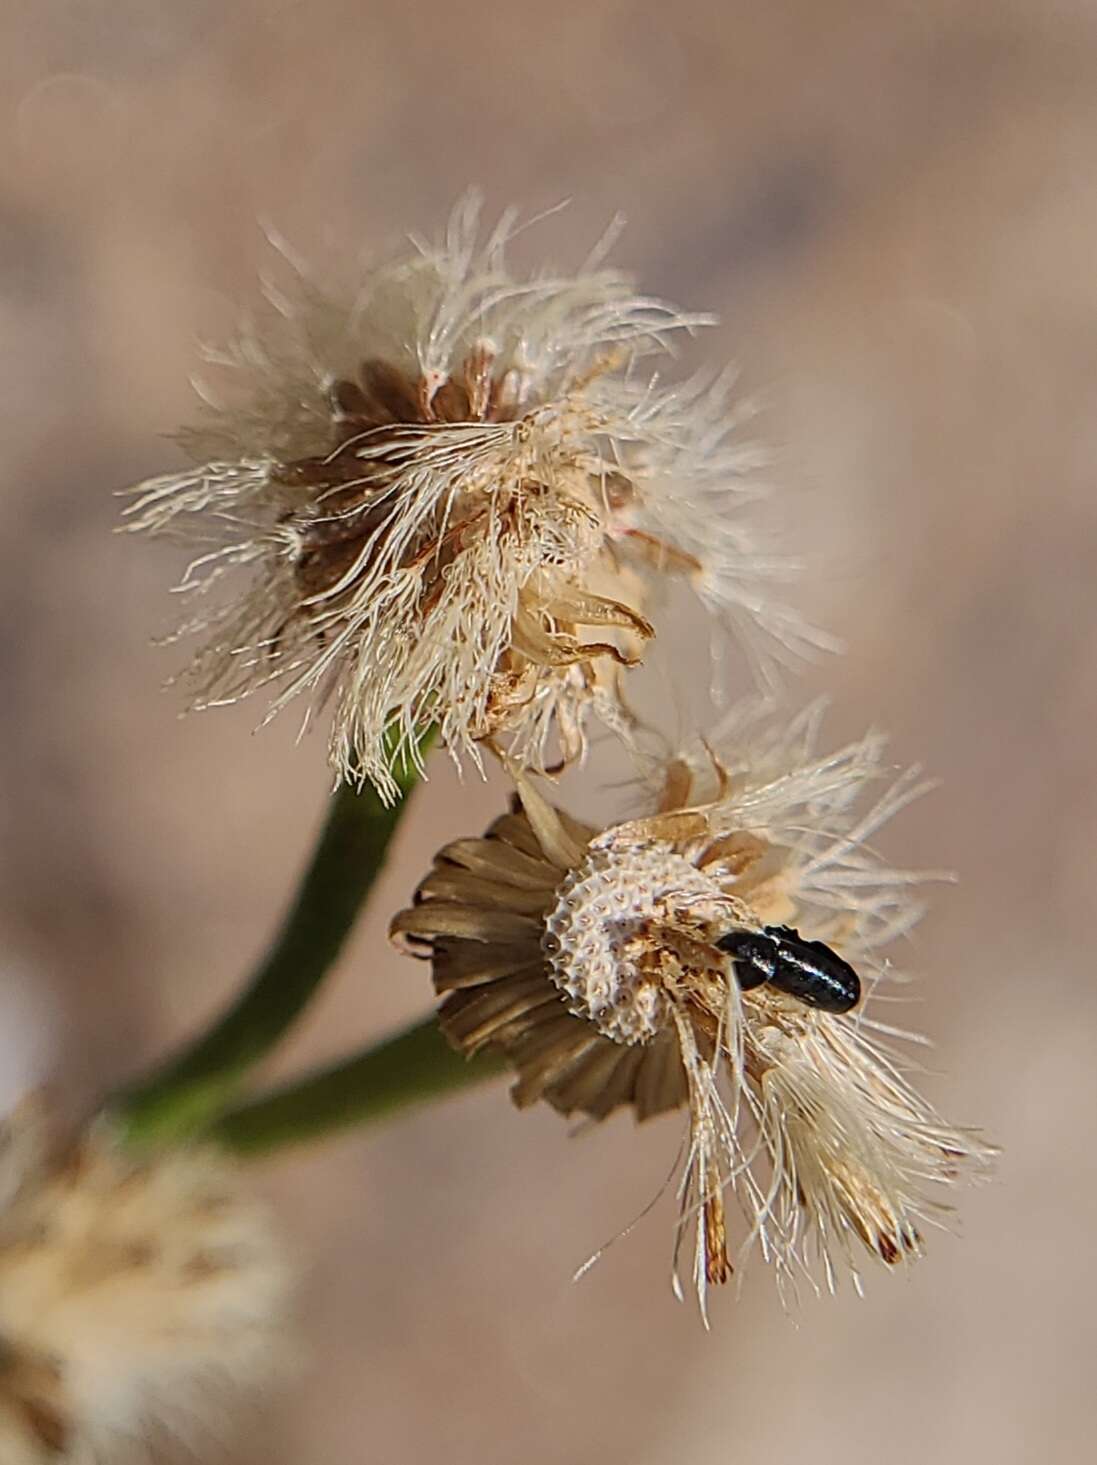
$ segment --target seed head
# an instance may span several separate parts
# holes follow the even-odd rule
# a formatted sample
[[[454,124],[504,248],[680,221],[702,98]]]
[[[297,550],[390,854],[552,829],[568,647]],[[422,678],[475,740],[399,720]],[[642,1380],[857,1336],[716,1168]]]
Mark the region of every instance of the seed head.
[[[268,687],[272,715],[297,697],[334,703],[330,754],[338,774],[371,780],[387,797],[396,794],[383,742],[394,724],[410,749],[415,727],[434,721],[452,752],[474,756],[480,740],[501,737],[526,767],[581,756],[591,713],[624,737],[632,726],[620,673],[639,660],[652,633],[652,588],[669,577],[687,581],[709,609],[749,632],[751,653],[763,664],[810,641],[810,633],[767,593],[782,565],[761,553],[741,514],[759,495],[757,451],[737,441],[743,412],[732,410],[728,378],[665,384],[648,363],[708,320],[638,293],[631,279],[592,260],[579,273],[516,277],[506,258],[517,220],[508,214],[486,240],[480,237],[477,201],[460,204],[439,244],[419,243],[339,295],[325,293],[302,274],[228,350],[211,357],[234,381],[200,426],[181,437],[196,466],[141,484],[129,512],[131,528],[205,539],[179,586],[209,606],[185,627],[206,637],[191,671],[196,706],[231,701]]]
[[[819,714],[813,710],[789,726],[691,759],[662,761],[658,788],[641,817],[599,831],[548,805],[529,777],[518,774],[519,803],[479,840],[460,840],[441,849],[412,906],[396,918],[392,932],[411,952],[430,956],[445,1034],[464,1053],[488,1047],[506,1054],[518,1076],[511,1095],[520,1107],[543,1098],[561,1111],[602,1119],[621,1106],[640,1118],[684,1106],[689,1116],[678,1239],[695,1235],[693,1280],[703,1312],[707,1285],[732,1274],[724,1193],[733,1192],[746,1219],[739,1257],[758,1244],[784,1291],[803,1277],[833,1289],[841,1264],[859,1287],[858,1252],[892,1265],[921,1255],[924,1224],[943,1218],[937,1188],[986,1169],[991,1151],[974,1134],[948,1126],[909,1084],[888,1041],[902,1035],[857,1010],[843,1015],[813,1007],[770,982],[743,988],[719,940],[730,932],[795,927],[805,941],[820,941],[857,967],[868,992],[897,977],[882,950],[918,918],[911,886],[934,873],[893,870],[866,843],[882,823],[924,788],[912,769],[867,802],[867,787],[881,776],[883,743],[875,734],[822,758],[813,751]]]
[[[228,1162],[200,1150],[139,1159],[119,1149],[106,1129],[96,1129],[63,1148],[52,1146],[39,1110],[25,1105],[0,1126],[0,1458],[15,1465],[116,1465],[125,1460],[143,1460],[154,1441],[173,1440],[195,1450],[230,1433],[233,1416],[249,1395],[271,1382],[283,1365],[288,1269],[258,1207],[246,1199]]]

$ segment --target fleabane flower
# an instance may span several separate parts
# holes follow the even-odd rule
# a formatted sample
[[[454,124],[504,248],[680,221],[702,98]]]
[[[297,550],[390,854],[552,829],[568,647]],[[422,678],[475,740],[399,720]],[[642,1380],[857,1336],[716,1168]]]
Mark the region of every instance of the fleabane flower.
[[[473,754],[483,738],[502,738],[526,767],[581,756],[590,713],[625,736],[631,723],[620,680],[653,634],[653,589],[675,578],[690,584],[707,608],[740,627],[760,664],[806,649],[812,634],[769,593],[787,566],[761,551],[743,514],[760,494],[758,450],[740,441],[728,377],[667,384],[653,361],[673,355],[675,341],[710,320],[638,293],[632,280],[593,259],[576,274],[514,275],[506,254],[517,223],[511,214],[482,239],[475,198],[458,207],[441,242],[418,244],[342,292],[324,292],[301,272],[239,340],[209,358],[225,369],[225,393],[181,442],[196,465],[141,484],[128,511],[133,529],[183,532],[207,541],[180,584],[203,604],[187,628],[206,637],[192,670],[195,705],[226,702],[268,687],[272,714],[303,695],[308,706],[332,699],[331,759],[339,775],[370,781],[394,797],[385,734],[414,749],[414,729],[433,722],[454,755]]]
[[[9,1465],[116,1465],[125,1460],[143,1461],[155,1444],[174,1441],[192,1450],[228,1438],[237,1411],[283,1372],[290,1274],[260,1205],[246,1197],[229,1161],[202,1149],[139,1158],[120,1148],[103,1125],[60,1147],[51,1139],[38,1107],[25,1103],[0,1126],[0,1457]]]
[[[834,1289],[840,1266],[859,1284],[860,1253],[892,1266],[921,1255],[925,1225],[947,1217],[940,1188],[986,1170],[991,1152],[973,1133],[949,1126],[911,1086],[892,1041],[905,1035],[868,1017],[863,999],[847,1012],[826,1010],[801,968],[764,957],[778,948],[815,970],[847,971],[869,1001],[878,984],[897,978],[884,951],[920,914],[911,887],[924,876],[884,865],[868,842],[880,825],[923,789],[914,770],[881,784],[883,743],[875,734],[825,757],[814,752],[819,714],[814,709],[787,727],[699,757],[667,759],[641,817],[595,829],[549,804],[529,777],[518,774],[518,803],[479,839],[459,840],[441,849],[411,908],[396,917],[392,933],[403,946],[432,960],[443,1031],[468,1055],[486,1047],[504,1053],[518,1074],[511,1094],[520,1107],[544,1098],[561,1112],[601,1119],[626,1106],[640,1119],[682,1106],[688,1113],[678,1240],[694,1236],[693,1281],[704,1313],[707,1284],[723,1282],[756,1242],[785,1290],[802,1277]],[[741,967],[727,946],[749,936],[759,948],[765,980]],[[724,1202],[733,1192],[745,1219],[734,1243]]]

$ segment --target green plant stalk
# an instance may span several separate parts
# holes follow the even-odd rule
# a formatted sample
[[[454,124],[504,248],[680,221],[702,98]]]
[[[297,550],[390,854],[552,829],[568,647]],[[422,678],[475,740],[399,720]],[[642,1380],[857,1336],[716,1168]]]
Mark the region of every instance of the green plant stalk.
[[[277,1044],[312,998],[341,951],[369,891],[385,861],[390,842],[419,777],[413,759],[396,762],[393,771],[400,788],[399,802],[387,808],[370,786],[359,792],[345,784],[331,797],[328,816],[296,896],[269,951],[242,992],[212,1026],[162,1067],[119,1094],[110,1107],[123,1135],[137,1144],[159,1143],[186,1137],[201,1130],[228,1104],[245,1074]],[[425,753],[433,735],[430,731],[419,740],[420,757]]]
[[[243,1156],[259,1155],[384,1118],[394,1112],[485,1081],[503,1071],[503,1059],[480,1055],[469,1060],[450,1048],[432,1017],[332,1068],[318,1072],[221,1114],[201,1136]]]

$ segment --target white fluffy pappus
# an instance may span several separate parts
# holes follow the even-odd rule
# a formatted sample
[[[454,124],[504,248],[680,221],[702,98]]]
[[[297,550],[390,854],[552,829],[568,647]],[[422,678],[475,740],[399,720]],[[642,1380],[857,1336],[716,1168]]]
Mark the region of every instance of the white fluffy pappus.
[[[822,757],[816,750],[820,708],[766,729],[740,716],[715,745],[647,769],[650,791],[639,817],[599,831],[550,806],[527,776],[518,775],[521,806],[495,823],[483,839],[457,841],[441,850],[412,907],[395,918],[393,933],[411,952],[431,957],[446,1035],[463,1052],[491,1048],[504,1053],[518,1074],[512,1097],[522,1106],[543,1098],[562,1112],[600,1119],[625,1106],[640,1119],[683,1106],[689,1117],[680,1194],[679,1243],[694,1238],[693,1283],[704,1314],[708,1284],[724,1282],[756,1246],[774,1267],[783,1296],[803,1282],[833,1290],[841,1269],[860,1287],[859,1255],[893,1266],[921,1255],[924,1227],[948,1219],[942,1189],[987,1173],[993,1151],[976,1134],[947,1124],[911,1085],[901,1045],[909,1036],[871,1015],[879,988],[899,977],[886,952],[921,914],[914,887],[937,873],[893,869],[869,843],[881,825],[925,788],[915,770],[889,778],[876,733]],[[824,1011],[770,981],[743,987],[721,940],[731,930],[757,934],[784,928],[804,942],[819,942],[857,969],[863,996],[851,1012]],[[745,1230],[735,1244],[723,1200],[729,1190],[740,1203]]]
[[[0,1456],[7,1465],[108,1465],[145,1461],[154,1447],[177,1444],[192,1453],[227,1443],[263,1391],[285,1374],[290,1270],[260,1204],[247,1196],[231,1162],[204,1150],[185,1150],[142,1158],[120,1148],[104,1124],[60,1148],[53,1143],[41,1108],[30,1100],[0,1124]]]
[[[440,242],[418,242],[342,291],[321,289],[296,260],[291,287],[268,291],[267,307],[227,350],[209,353],[223,390],[181,442],[196,465],[141,484],[128,511],[130,528],[205,540],[179,587],[197,598],[200,611],[183,629],[205,638],[191,671],[195,705],[230,702],[268,687],[271,715],[304,694],[308,707],[332,699],[331,759],[339,776],[372,781],[387,798],[395,795],[384,739],[394,725],[409,752],[415,728],[434,721],[451,753],[476,757],[479,740],[500,736],[527,767],[581,757],[591,713],[627,738],[632,720],[621,689],[621,670],[639,660],[652,633],[651,589],[666,576],[687,580],[707,608],[738,630],[760,670],[822,642],[772,594],[791,566],[760,547],[748,510],[762,492],[757,448],[740,440],[745,411],[733,406],[730,376],[666,383],[652,363],[709,319],[639,294],[629,277],[602,266],[603,246],[575,274],[514,275],[507,249],[520,227],[510,212],[483,238],[475,196],[458,205]]]

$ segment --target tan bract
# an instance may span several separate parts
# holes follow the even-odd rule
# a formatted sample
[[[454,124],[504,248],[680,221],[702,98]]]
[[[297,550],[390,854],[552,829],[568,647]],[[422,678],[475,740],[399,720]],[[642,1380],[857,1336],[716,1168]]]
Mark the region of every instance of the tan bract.
[[[584,825],[547,803],[530,779],[518,774],[519,803],[480,839],[461,839],[441,849],[411,908],[396,916],[392,933],[408,950],[431,958],[444,1032],[466,1054],[490,1047],[505,1054],[518,1074],[512,1094],[519,1107],[543,1098],[562,1112],[601,1119],[626,1106],[640,1119],[685,1105],[690,1113],[678,1235],[695,1237],[693,1281],[704,1310],[706,1286],[732,1274],[724,1191],[734,1191],[746,1219],[739,1255],[758,1243],[784,1289],[816,1273],[833,1289],[838,1262],[858,1281],[857,1249],[892,1265],[921,1254],[923,1226],[944,1214],[933,1188],[985,1169],[991,1152],[977,1137],[947,1125],[908,1083],[885,1039],[906,1036],[873,1021],[863,1009],[839,1016],[806,1005],[767,984],[742,992],[717,941],[731,930],[786,924],[831,946],[857,967],[870,996],[877,982],[895,978],[882,950],[919,915],[910,886],[925,876],[886,867],[865,843],[882,822],[922,790],[912,770],[865,804],[866,790],[881,774],[882,741],[874,735],[822,759],[813,753],[818,717],[815,710],[748,746],[662,764],[658,792],[645,816],[603,830]]]
[[[231,1436],[237,1410],[281,1373],[286,1361],[288,1269],[259,1205],[246,1197],[230,1164],[207,1152],[181,1152],[143,1160],[121,1151],[101,1128],[60,1149],[51,1146],[39,1111],[26,1105],[0,1127],[0,1458],[9,1465],[113,1465],[144,1460],[151,1445],[171,1441],[202,1450]]]
[[[576,274],[515,277],[505,256],[517,222],[509,215],[481,241],[475,200],[466,200],[437,245],[420,244],[338,293],[321,292],[302,271],[228,351],[210,354],[221,372],[222,393],[203,424],[180,439],[197,466],[142,483],[129,513],[133,529],[207,540],[179,587],[209,604],[185,627],[207,640],[192,669],[196,706],[232,701],[269,686],[272,714],[305,693],[311,704],[334,699],[331,757],[340,776],[371,780],[388,797],[396,793],[383,746],[386,729],[396,724],[411,750],[414,728],[434,721],[453,753],[474,755],[481,739],[505,735],[513,756],[528,767],[581,756],[590,713],[627,738],[632,723],[619,680],[652,635],[652,589],[666,578],[685,580],[710,609],[748,634],[747,650],[764,667],[813,638],[770,594],[788,566],[762,553],[741,512],[759,496],[759,454],[736,439],[743,413],[732,410],[728,377],[666,385],[648,363],[709,319],[638,294],[632,280],[591,260]]]

